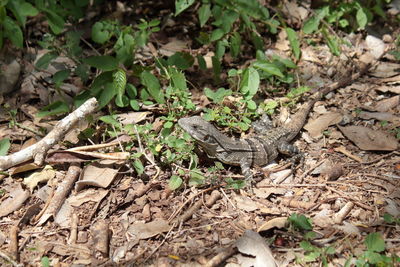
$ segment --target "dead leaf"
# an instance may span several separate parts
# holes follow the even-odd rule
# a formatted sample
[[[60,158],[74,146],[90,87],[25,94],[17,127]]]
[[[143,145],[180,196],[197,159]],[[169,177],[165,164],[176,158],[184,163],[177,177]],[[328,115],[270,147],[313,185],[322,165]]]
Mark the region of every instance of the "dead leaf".
[[[180,40],[179,40],[175,38],[171,38],[171,41],[168,43],[160,47],[159,52],[160,54],[168,57],[171,56],[177,52],[184,51],[186,48],[187,50],[187,42]]]
[[[396,138],[383,131],[373,130],[367,127],[361,126],[354,126],[340,127],[339,128],[345,136],[359,147],[360,149],[370,151],[392,151],[398,149],[398,142]]]
[[[33,173],[28,177],[24,179],[23,183],[30,189],[30,192],[33,192],[33,190],[39,183],[46,182],[55,177],[55,171],[50,165],[46,165],[43,170]]]
[[[82,205],[82,204],[90,201],[97,202],[101,201],[108,193],[108,190],[103,189],[99,189],[91,188],[84,191],[79,192],[78,194],[69,198],[68,199],[69,204],[74,207],[78,207]]]
[[[324,114],[315,119],[308,122],[304,127],[309,133],[311,137],[316,138],[320,137],[322,136],[322,132],[328,128],[330,126],[339,123],[342,119],[342,114],[334,112]]]
[[[274,228],[279,228],[279,229],[287,227],[288,223],[288,217],[277,217],[279,218],[274,218],[261,225],[258,229],[257,232],[267,231]]]
[[[400,117],[387,112],[369,112],[363,111],[359,113],[358,116],[359,117],[366,120],[373,119],[379,120],[380,121],[399,122],[400,122]]]
[[[266,244],[265,240],[259,234],[255,232],[250,230],[246,230],[243,236],[237,240],[236,245],[239,251],[244,254],[252,256],[253,261],[252,266],[256,267],[260,267],[264,266],[273,267],[278,265],[274,258],[270,249]]]
[[[113,169],[107,166],[103,166],[99,164],[92,164],[86,166],[83,171],[81,180],[76,183],[77,185],[77,191],[79,191],[84,187],[89,185],[98,187],[107,188],[112,182],[116,176],[118,172],[118,170],[117,169]]]
[[[249,212],[259,209],[259,204],[247,197],[236,195],[234,198],[235,201],[238,208]]]
[[[400,64],[396,63],[386,62],[380,62],[376,67],[375,69],[371,69],[369,73],[371,75],[378,78],[387,78],[392,77],[398,75],[400,67]]]
[[[135,124],[136,124],[146,119],[146,116],[151,113],[149,112],[130,112],[128,113],[118,114],[117,117],[121,123],[122,125]]]
[[[381,86],[375,89],[382,92],[390,92],[396,94],[400,94],[400,86]],[[397,77],[397,82],[400,82],[400,75],[398,76]]]
[[[0,217],[6,216],[14,211],[19,209],[22,205],[28,198],[30,194],[27,190],[25,190],[20,186],[22,185],[18,183],[16,186],[11,188],[9,193],[10,195],[7,199],[3,200],[0,205]]]
[[[169,231],[170,227],[171,227],[166,220],[160,219],[156,219],[153,221],[148,223],[138,222],[132,224],[128,229],[129,234],[133,235],[134,236],[138,239],[146,239],[162,233],[165,232]]]
[[[400,105],[400,96],[398,95],[393,97],[379,101],[375,106],[375,109],[380,112],[386,112]]]

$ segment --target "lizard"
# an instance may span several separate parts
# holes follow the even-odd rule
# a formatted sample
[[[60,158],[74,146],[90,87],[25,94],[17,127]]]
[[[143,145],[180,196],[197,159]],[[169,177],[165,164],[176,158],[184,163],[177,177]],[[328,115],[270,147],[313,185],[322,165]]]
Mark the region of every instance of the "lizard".
[[[359,72],[349,76],[322,89],[311,95],[310,100],[304,103],[296,113],[292,116],[290,121],[284,124],[279,127],[273,128],[272,124],[267,115],[263,115],[260,121],[253,123],[254,129],[257,135],[255,136],[243,139],[234,139],[225,135],[215,128],[214,125],[199,116],[185,117],[178,120],[178,125],[191,136],[207,154],[210,158],[214,158],[226,164],[236,166],[240,166],[242,173],[247,181],[251,181],[253,176],[251,169],[252,166],[265,166],[273,161],[281,154],[290,156],[294,159],[300,159],[302,155],[298,148],[290,143],[298,134],[302,129],[307,120],[310,111],[316,102],[322,99],[323,96],[337,89],[348,85],[357,79],[369,69],[370,64],[366,64],[363,69]]]

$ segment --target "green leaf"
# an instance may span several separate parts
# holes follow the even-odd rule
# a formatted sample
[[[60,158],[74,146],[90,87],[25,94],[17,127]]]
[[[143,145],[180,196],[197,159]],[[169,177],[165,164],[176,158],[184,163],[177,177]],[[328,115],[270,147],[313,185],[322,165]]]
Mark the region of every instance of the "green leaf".
[[[10,140],[9,138],[5,138],[0,140],[0,156],[5,156],[7,153],[9,149],[11,144],[10,145]]]
[[[200,25],[200,27],[203,27],[206,23],[210,17],[211,15],[211,13],[210,4],[204,4],[199,8],[198,13]]]
[[[370,251],[377,252],[383,252],[385,249],[385,243],[380,233],[371,233],[366,237],[365,241],[365,245],[366,245],[368,250]]]
[[[52,78],[53,82],[55,83],[57,87],[60,87],[64,80],[65,80],[69,77],[70,73],[70,70],[68,69],[64,70],[61,70],[55,73]]]
[[[312,16],[311,18],[307,20],[304,24],[303,29],[302,29],[305,34],[310,34],[317,30],[319,25],[320,21],[316,16]]]
[[[249,99],[253,97],[257,92],[259,88],[260,80],[259,74],[258,73],[253,67],[249,67],[244,70],[242,79],[239,86],[239,90],[245,95],[246,95],[250,98]]]
[[[127,95],[128,95],[130,99],[135,99],[137,96],[137,88],[133,85],[131,83],[127,83],[126,85],[126,89]]]
[[[211,42],[221,39],[224,35],[225,34],[223,30],[219,28],[218,28],[214,30],[213,30],[211,34],[210,40]]]
[[[186,91],[187,89],[186,79],[184,74],[182,72],[178,71],[175,71],[171,73],[171,79],[173,86],[177,89],[181,91]]]
[[[133,110],[137,111],[140,110],[140,106],[138,101],[136,100],[130,100],[129,104]]]
[[[117,97],[119,100],[120,101],[122,97],[125,93],[126,81],[126,74],[124,70],[122,69],[118,69],[114,71],[113,76],[113,84],[115,88],[117,95]]]
[[[357,11],[356,15],[356,19],[360,29],[364,29],[367,24],[368,20],[366,13],[365,13],[363,8],[360,7]]]
[[[221,68],[221,63],[219,59],[215,56],[212,56],[212,63],[214,78],[217,83],[219,83],[221,79],[220,80]]]
[[[300,247],[304,249],[306,251],[311,251],[315,250],[315,247],[308,241],[301,241],[300,243]]]
[[[239,33],[238,32],[234,32],[230,39],[230,52],[232,57],[235,58],[239,55],[240,51],[241,41],[241,37]]]
[[[293,29],[289,28],[285,28],[286,32],[288,36],[288,39],[292,48],[294,55],[297,60],[300,58],[300,44],[296,33]]]
[[[175,16],[179,15],[182,12],[191,6],[195,1],[196,0],[175,0]]]
[[[21,29],[19,25],[12,19],[8,16],[7,15],[4,19],[3,23],[4,31],[4,36],[11,40],[11,41],[16,47],[21,48],[23,47],[23,34]]]
[[[310,219],[305,216],[301,214],[299,214],[293,213],[288,219],[289,223],[290,223],[296,228],[302,230],[308,230],[308,231],[312,230],[312,225]]]
[[[36,68],[41,69],[47,69],[50,62],[54,59],[58,57],[58,55],[57,54],[53,52],[49,52],[41,57],[39,59],[35,64]]]
[[[91,66],[104,71],[110,71],[114,70],[118,68],[118,63],[117,59],[111,56],[93,56],[83,59],[83,62]]]
[[[326,40],[327,44],[330,49],[331,53],[335,55],[335,56],[339,56],[340,54],[340,50],[338,41],[336,37],[331,35],[325,30],[322,31],[324,37]]]
[[[196,186],[203,185],[205,181],[205,177],[200,173],[199,172],[199,171],[195,169],[195,170],[190,171],[190,176],[189,183],[188,181],[189,186]]]
[[[115,115],[105,115],[107,116],[102,116],[98,119],[110,125],[112,125],[118,128],[120,127],[120,123],[117,119],[117,116]]]
[[[59,101],[57,101],[45,107],[39,112],[38,112],[36,116],[40,118],[42,117],[55,115],[69,112],[69,108],[67,104],[65,102]]]
[[[64,26],[65,22],[63,18],[56,13],[48,9],[44,9],[47,19],[47,21],[51,29],[56,35],[60,34],[64,30]]]
[[[38,10],[31,4],[22,0],[14,0],[8,2],[7,8],[11,10],[18,22],[24,27],[25,27],[26,19],[27,16],[35,16],[38,14]]]
[[[170,178],[169,182],[169,186],[170,190],[174,191],[175,190],[179,188],[182,184],[183,181],[182,178],[176,175],[172,175]]]
[[[100,109],[107,105],[114,97],[117,93],[116,88],[113,83],[108,83],[104,85],[103,84],[103,88],[99,93],[97,99],[98,97],[98,103],[99,109]]]
[[[214,102],[218,104],[221,103],[226,96],[232,95],[232,90],[223,88],[219,88],[216,92],[213,91],[209,88],[205,88],[204,90],[204,94],[209,98],[213,100]]]
[[[141,161],[139,160],[135,160],[133,163],[133,167],[134,167],[138,175],[142,175],[144,172],[144,167]]]
[[[257,104],[252,100],[248,100],[246,103],[247,108],[250,110],[256,110],[257,108]]]
[[[48,257],[46,256],[45,256],[41,258],[41,266],[44,267],[50,267],[50,261]]]
[[[206,62],[203,56],[199,54],[198,56],[197,54],[197,58],[198,64],[200,68],[200,69],[204,70],[208,69],[207,68]]]
[[[146,88],[148,92],[154,99],[157,103],[161,104],[165,103],[164,94],[161,88],[159,81],[153,74],[148,71],[143,71],[140,75],[141,82]]]
[[[253,67],[261,70],[269,74],[277,76],[281,78],[285,77],[279,68],[279,67],[272,63],[266,61],[260,60],[258,61],[256,61],[253,65]]]
[[[98,21],[92,26],[91,37],[93,41],[99,44],[103,44],[109,40],[111,38],[112,34],[108,29],[107,25],[100,21]]]
[[[194,58],[188,53],[180,52],[178,52],[168,58],[167,62],[169,66],[175,66],[180,69],[183,70],[190,68],[193,64],[194,62]]]

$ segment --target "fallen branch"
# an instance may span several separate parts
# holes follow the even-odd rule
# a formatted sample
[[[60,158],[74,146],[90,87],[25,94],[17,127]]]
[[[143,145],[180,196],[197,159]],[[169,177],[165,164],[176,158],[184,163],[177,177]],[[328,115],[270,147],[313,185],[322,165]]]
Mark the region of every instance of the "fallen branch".
[[[34,163],[38,165],[42,165],[46,156],[48,150],[55,144],[62,139],[67,132],[73,127],[76,122],[85,118],[85,116],[91,113],[96,109],[97,105],[97,101],[94,97],[88,100],[73,112],[63,119],[57,123],[53,130],[48,133],[44,138],[37,143],[13,154],[8,156],[0,156],[0,171],[5,170],[9,168],[32,159],[34,159]]]

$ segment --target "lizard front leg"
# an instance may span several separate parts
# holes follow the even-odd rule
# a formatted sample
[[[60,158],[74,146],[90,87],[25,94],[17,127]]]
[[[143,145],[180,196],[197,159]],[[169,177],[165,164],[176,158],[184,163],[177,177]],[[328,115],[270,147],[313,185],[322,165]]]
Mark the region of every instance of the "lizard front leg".
[[[279,152],[280,153],[291,157],[290,160],[292,163],[296,163],[304,161],[303,160],[303,155],[297,147],[285,141],[282,141],[278,144],[277,148]],[[291,165],[294,166],[294,165],[295,164]]]
[[[243,157],[240,161],[240,165],[243,176],[244,175],[246,182],[246,183],[251,184],[251,183],[253,179],[253,175],[250,168],[251,168],[251,163],[247,158]]]

